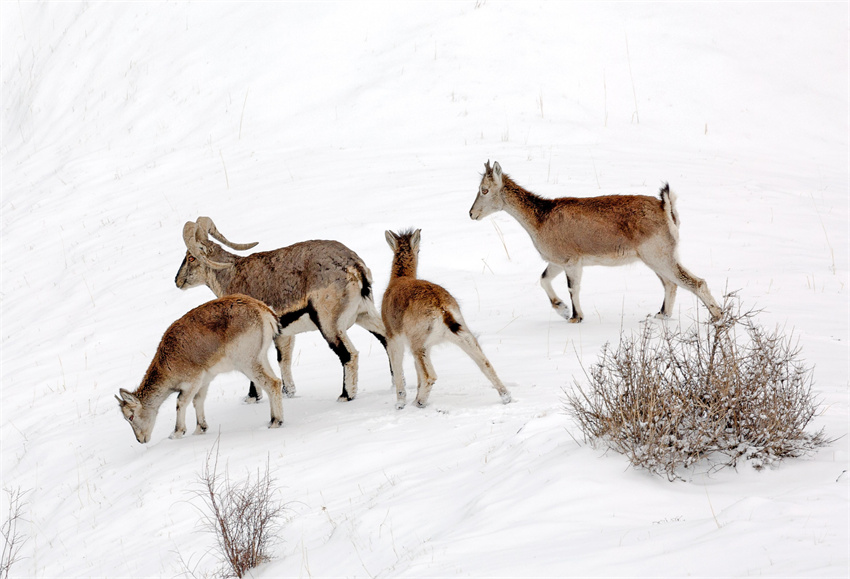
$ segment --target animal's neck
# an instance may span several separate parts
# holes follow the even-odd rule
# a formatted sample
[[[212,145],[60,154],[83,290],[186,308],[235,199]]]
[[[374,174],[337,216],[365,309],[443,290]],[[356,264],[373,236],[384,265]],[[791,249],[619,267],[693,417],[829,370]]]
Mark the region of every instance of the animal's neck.
[[[391,272],[391,280],[396,278],[405,277],[416,277],[417,269],[417,258],[407,253],[397,253],[394,257]]]
[[[208,268],[207,283],[208,287],[213,291],[217,298],[230,294],[229,287],[234,275],[234,268],[229,267],[221,269]],[[240,257],[230,253],[223,249],[219,248],[219,250],[211,257],[214,261],[228,263],[235,263]]]
[[[554,201],[539,196],[525,189],[516,183],[506,175],[503,175],[503,185],[501,191],[505,204],[505,211],[516,219],[524,228],[530,232],[536,231],[551,211]]]
[[[135,395],[144,406],[158,408],[172,392],[172,385],[167,373],[163,372],[156,356],[149,367],[140,385],[133,394]]]
[[[231,268],[224,268],[226,269],[216,270],[210,269],[207,278],[207,284],[217,298],[223,297],[229,293],[227,290],[233,277],[233,273]]]

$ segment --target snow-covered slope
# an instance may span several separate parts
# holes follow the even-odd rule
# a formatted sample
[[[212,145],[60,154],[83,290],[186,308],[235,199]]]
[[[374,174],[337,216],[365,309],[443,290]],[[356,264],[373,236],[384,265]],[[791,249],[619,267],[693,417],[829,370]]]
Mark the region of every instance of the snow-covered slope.
[[[500,3],[471,1],[448,3],[2,3],[2,20],[2,269],[2,484],[27,490],[24,558],[12,570],[16,576],[177,576],[188,566],[200,576],[216,567],[211,537],[200,532],[196,478],[217,435],[231,477],[239,478],[269,463],[289,512],[274,557],[254,576],[848,575],[848,338],[848,9],[843,3],[781,4]],[[674,484],[628,467],[626,459],[579,443],[582,435],[563,411],[563,392],[621,331],[632,332],[663,300],[657,277],[643,265],[587,269],[581,286],[586,323],[570,326],[553,312],[537,282],[544,266],[521,227],[504,213],[477,223],[467,217],[484,163],[496,159],[519,183],[545,196],[652,193],[666,180],[679,195],[682,261],[708,283],[715,296],[738,288],[745,304],[762,308],[761,323],[796,331],[824,410],[814,425],[838,441],[818,453],[759,473],[745,466]],[[267,407],[240,404],[247,380],[236,373],[216,379],[206,404],[211,433],[172,441],[173,405],[164,404],[150,445],[140,446],[117,411],[114,393],[137,386],[167,325],[213,295],[204,287],[180,293],[172,282],[183,255],[182,224],[208,214],[228,238],[266,250],[311,238],[335,238],[355,250],[372,269],[378,297],[386,285],[391,257],[382,231],[411,226],[423,228],[420,274],[451,290],[516,402],[505,407],[470,360],[448,346],[433,355],[439,377],[427,409],[394,410],[386,357],[378,342],[358,327],[350,333],[360,352],[360,395],[349,404],[336,403],[342,369],[317,332],[297,337],[294,370],[299,396],[285,400],[285,428],[266,430]],[[693,296],[679,291],[676,324],[706,314]]]

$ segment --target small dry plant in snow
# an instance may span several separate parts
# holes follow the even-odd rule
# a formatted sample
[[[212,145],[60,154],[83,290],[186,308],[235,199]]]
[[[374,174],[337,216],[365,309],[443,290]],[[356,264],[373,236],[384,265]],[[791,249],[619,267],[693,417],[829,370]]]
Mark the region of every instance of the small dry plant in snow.
[[[4,489],[9,502],[7,514],[0,528],[3,538],[2,558],[0,558],[0,578],[8,579],[12,567],[19,559],[20,551],[27,539],[18,530],[18,524],[23,518],[23,510],[26,503],[24,499],[26,492],[18,488],[14,489]]]
[[[722,318],[713,322],[697,322],[686,330],[647,322],[639,336],[622,336],[616,350],[605,344],[597,362],[586,375],[587,388],[575,380],[574,389],[566,392],[566,410],[577,422],[587,440],[602,443],[627,456],[632,464],[673,480],[683,478],[680,470],[704,461],[713,468],[736,466],[739,460],[747,460],[758,469],[782,458],[800,456],[828,443],[822,430],[812,434],[804,430],[816,414],[818,405],[811,392],[812,372],[799,360],[800,348],[777,330],[769,333],[756,323],[754,311],[743,312],[735,293],[725,296]]]
[[[208,454],[203,470],[199,477],[200,489],[196,492],[204,501],[203,527],[216,536],[218,552],[224,566],[222,575],[241,578],[251,569],[270,560],[270,550],[276,541],[276,532],[280,529],[282,517],[285,507],[276,500],[276,491],[273,486],[274,480],[270,476],[268,459],[263,473],[258,470],[256,478],[249,476],[241,482],[232,481],[226,470],[222,475],[218,470],[219,446],[218,440]]]

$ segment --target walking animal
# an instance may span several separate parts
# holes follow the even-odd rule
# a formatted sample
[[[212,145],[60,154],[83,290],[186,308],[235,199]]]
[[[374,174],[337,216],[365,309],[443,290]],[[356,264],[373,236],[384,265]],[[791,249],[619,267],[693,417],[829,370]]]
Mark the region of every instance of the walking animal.
[[[185,414],[190,399],[194,405],[197,423],[195,435],[207,431],[204,404],[210,382],[219,374],[234,370],[240,371],[266,391],[270,400],[271,418],[269,428],[281,427],[283,419],[281,383],[274,375],[268,361],[268,351],[279,328],[277,316],[270,308],[258,300],[243,295],[232,295],[206,303],[190,311],[171,325],[164,334],[140,386],[133,393],[119,388],[120,398],[116,396],[124,417],[130,424],[138,442],[145,444],[149,441],[160,406],[173,393],[178,393],[176,426],[170,438],[181,438],[186,432]]]
[[[185,289],[206,284],[217,297],[236,293],[248,295],[265,303],[273,309],[279,317],[282,330],[274,339],[285,394],[292,398],[296,390],[291,371],[294,334],[318,329],[343,365],[343,386],[340,400],[352,400],[357,394],[358,353],[345,331],[356,323],[372,333],[382,344],[386,346],[383,324],[373,302],[371,273],[359,256],[339,242],[320,240],[304,241],[284,248],[242,256],[233,255],[209,239],[209,235],[231,249],[242,250],[253,248],[257,243],[236,244],[229,241],[218,231],[209,217],[199,217],[196,222],[187,222],[184,227],[183,236],[187,251],[175,279],[178,288]],[[247,400],[261,398],[252,383]]]
[[[660,190],[660,198],[633,195],[546,199],[538,196],[515,183],[501,168],[497,161],[491,168],[488,160],[470,216],[475,221],[503,209],[521,224],[529,234],[536,249],[548,264],[541,277],[541,284],[555,310],[563,317],[576,324],[583,319],[579,295],[583,267],[589,265],[620,265],[640,260],[656,273],[664,287],[664,300],[657,317],[665,318],[671,315],[678,286],[694,293],[707,307],[713,319],[720,317],[721,309],[710,293],[705,281],[695,276],[682,266],[677,257],[679,221],[675,206],[675,196],[666,183]],[[552,280],[561,272],[565,272],[571,300],[570,310],[552,289]]]
[[[436,284],[416,278],[420,237],[420,229],[398,233],[386,231],[386,239],[394,253],[390,278],[382,303],[382,317],[386,331],[387,345],[394,388],[397,396],[396,408],[402,409],[406,402],[406,392],[402,366],[405,342],[409,345],[414,356],[418,381],[416,403],[420,408],[425,406],[437,377],[429,357],[430,348],[438,343],[447,341],[456,344],[474,361],[500,394],[503,403],[510,403],[511,395],[499,379],[476,339],[468,329],[462,316],[457,302],[447,290]]]

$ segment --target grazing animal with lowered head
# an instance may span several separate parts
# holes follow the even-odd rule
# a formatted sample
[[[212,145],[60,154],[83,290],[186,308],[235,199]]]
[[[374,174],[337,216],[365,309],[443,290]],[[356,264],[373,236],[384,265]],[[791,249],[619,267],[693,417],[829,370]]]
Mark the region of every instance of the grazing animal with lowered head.
[[[475,221],[502,209],[516,219],[529,234],[536,249],[548,264],[541,277],[541,284],[555,310],[572,323],[582,322],[583,317],[579,296],[583,266],[592,265],[616,266],[640,260],[656,273],[664,288],[664,300],[657,317],[666,318],[671,315],[678,285],[695,294],[707,307],[713,319],[720,317],[721,309],[710,293],[704,280],[693,275],[680,263],[677,254],[679,219],[675,206],[675,196],[666,183],[660,190],[660,198],[634,195],[617,195],[582,198],[569,197],[550,199],[540,197],[518,185],[503,171],[497,161],[491,168],[488,160],[470,216]],[[566,274],[572,308],[567,307],[552,289],[552,279],[562,272]]]
[[[339,400],[352,400],[357,394],[358,353],[345,331],[356,323],[370,332],[385,346],[383,322],[373,302],[371,273],[359,256],[339,242],[322,240],[305,241],[275,250],[240,256],[230,253],[209,239],[210,236],[232,249],[243,250],[253,248],[257,243],[236,244],[229,241],[218,231],[209,217],[199,217],[196,222],[187,222],[184,227],[183,236],[187,251],[175,279],[176,285],[180,290],[206,284],[217,297],[238,293],[256,298],[270,306],[279,317],[282,331],[274,340],[277,351],[284,392],[288,397],[294,396],[296,390],[291,371],[292,352],[295,334],[318,329],[343,366],[343,386]],[[252,383],[247,400],[260,398]]]
[[[138,442],[143,444],[149,441],[160,406],[173,393],[177,393],[177,415],[175,429],[170,438],[181,438],[186,432],[185,414],[190,400],[194,406],[197,424],[195,434],[203,433],[208,429],[204,409],[204,403],[210,382],[219,374],[237,369],[263,388],[269,397],[271,414],[270,429],[281,426],[283,419],[281,383],[275,376],[268,362],[268,351],[279,328],[277,316],[270,308],[258,300],[243,295],[232,295],[206,303],[190,311],[172,324],[165,332],[140,386],[133,393],[122,388],[116,397],[124,417],[130,424]]]
[[[440,285],[416,278],[420,237],[420,229],[398,233],[386,231],[386,239],[394,254],[389,284],[383,297],[381,313],[386,331],[387,345],[393,382],[397,397],[396,408],[402,409],[406,402],[406,392],[402,365],[405,342],[409,345],[414,356],[418,380],[416,405],[423,408],[426,404],[432,387],[437,377],[428,353],[433,345],[448,341],[458,346],[474,361],[500,394],[503,404],[511,401],[510,393],[499,379],[476,339],[467,327],[457,302],[449,292]]]

